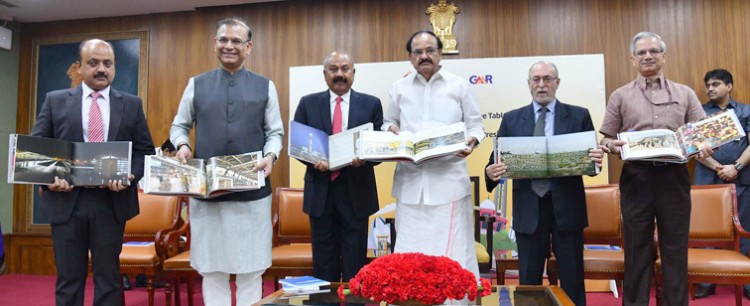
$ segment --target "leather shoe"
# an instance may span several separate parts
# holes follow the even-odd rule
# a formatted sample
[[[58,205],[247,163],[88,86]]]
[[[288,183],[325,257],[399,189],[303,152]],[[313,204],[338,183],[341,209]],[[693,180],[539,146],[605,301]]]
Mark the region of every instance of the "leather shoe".
[[[745,285],[744,287],[743,285],[743,295],[746,299],[750,299],[750,287],[749,285]]]
[[[129,278],[127,275],[123,275],[123,281],[122,279],[123,285],[123,290],[131,290],[132,288]]]
[[[134,285],[136,287],[143,287],[143,288],[147,287],[148,281],[148,279],[146,275],[140,274],[136,276],[136,279]],[[161,288],[165,286],[165,284],[163,281],[159,281],[153,283],[154,288]]]
[[[703,298],[707,297],[716,293],[716,285],[714,284],[699,284],[696,289],[694,295],[695,298]]]

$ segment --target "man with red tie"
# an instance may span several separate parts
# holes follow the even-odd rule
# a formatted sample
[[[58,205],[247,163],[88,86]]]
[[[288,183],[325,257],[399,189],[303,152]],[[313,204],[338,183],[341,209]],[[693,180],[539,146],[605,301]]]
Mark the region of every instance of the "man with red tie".
[[[305,178],[303,211],[309,215],[312,234],[314,276],[333,282],[346,281],[354,277],[366,261],[368,224],[368,216],[377,211],[379,207],[375,177],[373,167],[378,164],[354,158],[350,166],[331,172],[327,163],[321,162],[314,164],[303,162],[307,167]],[[325,58],[323,73],[329,90],[302,97],[293,120],[332,134],[367,123],[372,122],[375,129],[379,129],[383,121],[382,105],[378,98],[351,90],[355,72],[353,60],[350,54],[345,51],[334,51]]]
[[[40,214],[51,220],[51,231],[57,271],[56,305],[82,305],[90,252],[94,281],[94,305],[118,305],[122,303],[120,287],[119,256],[122,247],[125,222],[139,213],[137,183],[143,175],[144,155],[154,154],[154,148],[140,98],[114,89],[110,85],[115,75],[115,57],[113,48],[109,43],[98,39],[83,41],[78,49],[80,55],[78,73],[84,81],[77,87],[48,93],[30,135],[79,142],[132,141],[132,156],[130,182],[110,181],[99,188],[76,187],[56,176],[52,185],[42,187],[40,206]]]

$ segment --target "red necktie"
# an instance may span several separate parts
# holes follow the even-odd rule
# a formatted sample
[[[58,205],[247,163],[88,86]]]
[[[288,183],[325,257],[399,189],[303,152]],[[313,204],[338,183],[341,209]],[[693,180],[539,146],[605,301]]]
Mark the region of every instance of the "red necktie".
[[[333,117],[332,129],[333,135],[342,131],[342,116],[341,103],[343,99],[339,96],[335,99],[336,104]],[[329,180],[333,181],[340,175],[340,171],[338,170],[331,172]]]
[[[88,132],[89,134],[89,142],[104,142],[104,135],[102,115],[100,108],[98,105],[97,100],[101,95],[100,93],[96,92],[91,92],[92,101],[89,114]]]

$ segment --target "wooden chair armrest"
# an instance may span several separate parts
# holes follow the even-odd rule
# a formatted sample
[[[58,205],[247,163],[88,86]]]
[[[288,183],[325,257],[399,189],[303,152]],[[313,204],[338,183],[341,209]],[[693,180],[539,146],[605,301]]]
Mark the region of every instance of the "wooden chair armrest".
[[[169,231],[165,232],[160,235],[158,240],[156,240],[157,248],[157,253],[161,258],[166,259],[174,256],[184,251],[189,247],[181,247],[181,237],[186,236],[189,232],[189,223],[186,223],[177,230]]]

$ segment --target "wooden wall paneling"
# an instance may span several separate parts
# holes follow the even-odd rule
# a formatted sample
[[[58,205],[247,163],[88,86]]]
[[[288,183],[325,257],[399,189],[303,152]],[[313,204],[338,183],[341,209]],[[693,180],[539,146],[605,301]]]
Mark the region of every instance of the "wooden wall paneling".
[[[7,242],[9,252],[7,253],[6,262],[8,268],[7,273],[24,274],[51,275],[56,273],[51,237],[39,235],[26,235],[12,234],[3,237],[10,238]]]

